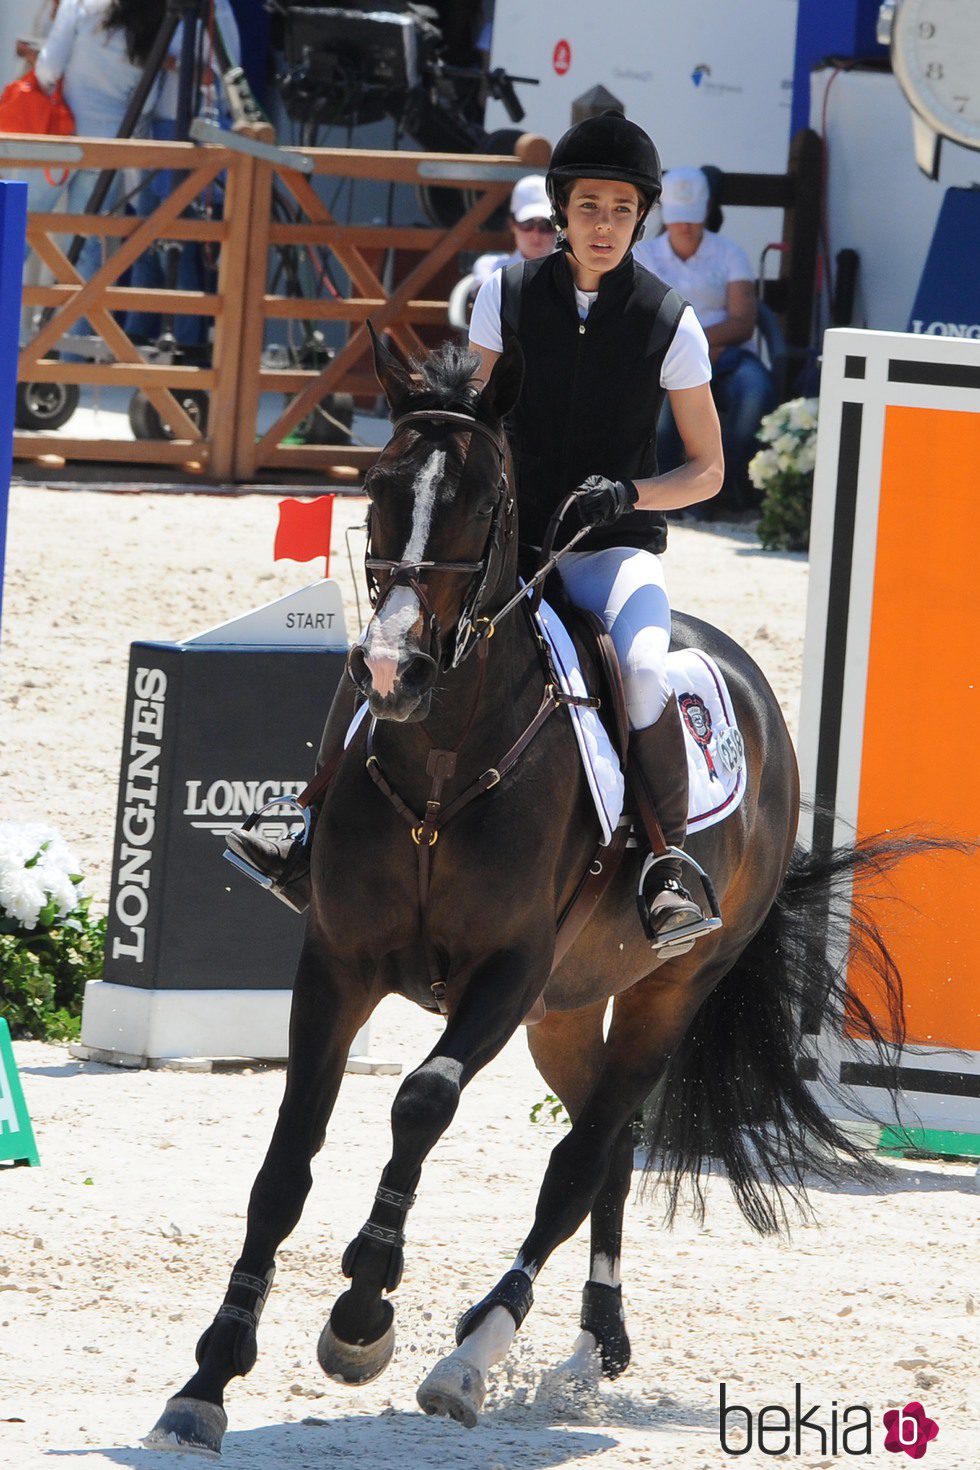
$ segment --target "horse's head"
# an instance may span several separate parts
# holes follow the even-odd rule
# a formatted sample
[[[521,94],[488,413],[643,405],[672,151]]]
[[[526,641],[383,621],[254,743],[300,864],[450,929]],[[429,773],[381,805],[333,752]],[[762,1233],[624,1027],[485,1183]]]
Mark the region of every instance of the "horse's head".
[[[347,667],[375,717],[403,721],[425,719],[439,670],[456,666],[472,647],[475,628],[504,572],[513,535],[514,513],[513,490],[508,478],[508,453],[502,422],[520,392],[523,364],[517,345],[501,354],[482,393],[473,378],[478,358],[450,343],[408,370],[372,332],[376,372],[391,410],[394,434],[364,481],[370,500],[367,570],[375,611],[359,643],[351,649]]]

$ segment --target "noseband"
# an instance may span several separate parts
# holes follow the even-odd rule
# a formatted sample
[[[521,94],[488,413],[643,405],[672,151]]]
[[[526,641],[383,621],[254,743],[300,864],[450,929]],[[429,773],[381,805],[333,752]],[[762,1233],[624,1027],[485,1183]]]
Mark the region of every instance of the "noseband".
[[[479,433],[492,444],[498,459],[497,494],[483,555],[479,561],[397,561],[378,557],[372,554],[370,524],[365,562],[366,578],[372,606],[377,610],[395,587],[407,587],[416,595],[427,622],[432,646],[437,645],[441,629],[438,620],[429,603],[423,573],[432,571],[461,574],[471,578],[458,620],[454,648],[448,667],[455,668],[471,653],[482,639],[492,635],[493,623],[479,613],[490,584],[494,554],[501,551],[512,531],[514,502],[508,491],[503,438],[485,425],[464,413],[432,408],[408,413],[395,420],[392,438],[404,427],[419,423],[447,425],[451,432]]]

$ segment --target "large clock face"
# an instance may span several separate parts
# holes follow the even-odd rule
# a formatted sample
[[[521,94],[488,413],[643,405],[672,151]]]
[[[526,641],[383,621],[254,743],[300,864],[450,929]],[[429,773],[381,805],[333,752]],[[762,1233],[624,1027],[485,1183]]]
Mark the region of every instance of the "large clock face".
[[[937,132],[973,148],[980,148],[980,0],[904,0],[898,10],[894,25],[892,56],[896,76],[913,106]]]

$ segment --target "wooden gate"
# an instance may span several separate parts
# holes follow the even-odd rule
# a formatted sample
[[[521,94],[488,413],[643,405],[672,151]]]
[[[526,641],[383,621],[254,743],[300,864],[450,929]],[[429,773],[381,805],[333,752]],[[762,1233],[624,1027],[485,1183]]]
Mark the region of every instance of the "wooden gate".
[[[24,305],[47,310],[43,325],[20,352],[19,382],[125,386],[145,393],[172,437],[129,441],[20,430],[14,437],[15,459],[35,459],[53,453],[65,459],[185,466],[214,482],[251,481],[262,469],[303,469],[329,480],[335,469],[362,470],[378,451],[349,445],[284,444],[291,431],[328,394],[377,392],[366,358],[368,318],[406,353],[424,351],[416,327],[448,324],[445,297],[427,292],[437,274],[463,250],[507,249],[507,238],[482,228],[523,174],[546,166],[550,151],[546,140],[527,134],[512,157],[479,157],[391,151],[277,148],[271,127],[239,124],[231,134],[198,123],[193,143],[0,137],[0,172],[41,160],[51,169],[173,170],[174,189],[149,216],[30,214],[27,243],[53,275],[53,284],[25,287]],[[313,178],[358,179],[464,190],[469,205],[453,228],[339,225],[314,187]],[[120,286],[120,277],[150,247],[160,241],[197,241],[218,251],[217,289],[212,293]],[[203,316],[214,323],[209,365],[155,361],[127,335],[117,315],[129,311]],[[323,369],[262,367],[266,323],[274,321],[347,322],[347,341]],[[322,249],[348,288],[334,299],[277,295],[267,290],[276,251],[296,247]],[[84,318],[103,342],[106,361],[66,362],[50,354],[71,349],[64,334]],[[63,236],[100,237],[106,244],[103,263],[86,282],[71,262]],[[387,291],[370,257],[389,249],[419,257],[399,285]],[[274,424],[260,438],[257,427],[260,396],[275,390],[292,396]],[[207,425],[203,429],[178,401],[188,388],[209,394]]]

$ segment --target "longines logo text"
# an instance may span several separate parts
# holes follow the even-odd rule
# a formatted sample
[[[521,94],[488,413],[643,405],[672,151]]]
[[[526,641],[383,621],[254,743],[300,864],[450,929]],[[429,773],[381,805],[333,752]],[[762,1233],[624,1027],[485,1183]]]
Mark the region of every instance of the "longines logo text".
[[[872,1454],[873,1424],[871,1412],[865,1404],[841,1406],[835,1398],[829,1405],[808,1402],[800,1383],[794,1384],[793,1405],[768,1404],[758,1408],[730,1401],[726,1382],[719,1384],[719,1442],[725,1454],[741,1457],[754,1449],[767,1456],[864,1456]],[[904,1452],[914,1459],[922,1459],[930,1442],[939,1435],[938,1425],[926,1413],[920,1402],[909,1402],[901,1409],[887,1410],[881,1418],[885,1431],[883,1447],[892,1453]]]
[[[207,785],[201,780],[186,780],[184,814],[195,828],[202,828],[217,834],[225,833],[254,811],[279,797],[299,794],[309,783],[305,780],[240,780],[218,779]]]
[[[980,339],[980,323],[958,323],[938,321],[926,322],[921,319],[913,319],[912,324],[913,332],[918,334],[974,340]]]
[[[121,830],[122,838],[117,855],[117,878],[113,909],[115,917],[124,932],[113,937],[112,958],[127,957],[141,965],[144,959],[145,923],[149,908],[149,890],[159,786],[159,762],[164,721],[167,678],[161,669],[138,667],[135,672],[133,701]]]

